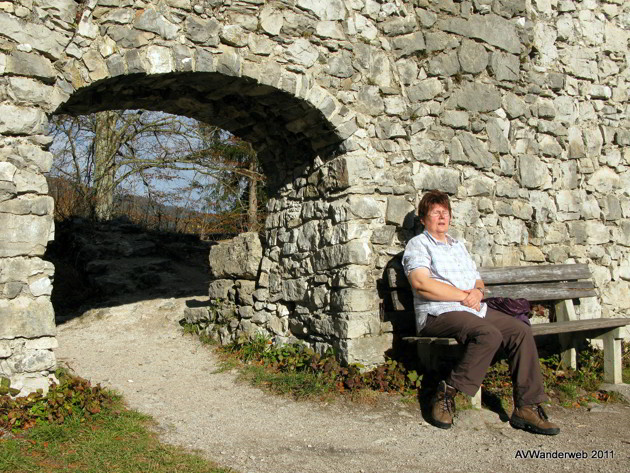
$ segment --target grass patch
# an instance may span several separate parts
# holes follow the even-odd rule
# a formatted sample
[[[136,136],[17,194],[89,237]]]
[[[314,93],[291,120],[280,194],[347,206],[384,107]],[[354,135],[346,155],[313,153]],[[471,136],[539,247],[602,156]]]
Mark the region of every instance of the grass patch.
[[[575,370],[565,368],[560,361],[560,355],[556,354],[540,360],[546,394],[555,402],[566,407],[574,407],[587,406],[588,404],[612,401],[623,402],[623,398],[613,393],[607,393],[599,390],[603,377],[603,352],[589,347],[578,351],[577,358],[577,369]],[[484,388],[499,398],[502,405],[507,411],[512,405],[512,386],[508,366],[505,359],[492,365],[483,383]],[[630,346],[624,346],[622,359],[623,365],[623,382],[630,382]]]
[[[43,424],[28,430],[24,435],[0,441],[0,471],[19,473],[26,472],[83,472],[87,473],[116,472],[145,472],[160,473],[172,472],[227,473],[234,470],[221,468],[199,456],[187,453],[178,448],[160,444],[155,435],[149,429],[151,422],[149,418],[136,412],[123,409],[100,414],[88,420],[73,417],[62,424]]]
[[[91,386],[88,381],[58,370],[59,383],[53,385],[45,396],[39,393],[16,399],[6,396],[0,397],[0,471],[16,473],[29,472],[134,472],[179,472],[226,473],[233,470],[221,468],[197,455],[189,454],[180,448],[162,445],[151,430],[152,422],[149,417],[125,408],[119,396],[98,386]]]

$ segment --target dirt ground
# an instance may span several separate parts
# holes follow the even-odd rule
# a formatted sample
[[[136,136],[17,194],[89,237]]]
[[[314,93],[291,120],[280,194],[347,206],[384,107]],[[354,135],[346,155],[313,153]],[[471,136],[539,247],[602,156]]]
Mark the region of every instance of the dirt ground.
[[[561,426],[561,434],[551,437],[534,435],[510,427],[506,420],[488,409],[460,411],[451,430],[439,430],[423,421],[418,405],[391,401],[368,405],[343,402],[299,402],[267,393],[238,381],[236,372],[221,372],[218,360],[211,349],[190,336],[182,334],[178,322],[189,297],[180,298],[137,300],[128,303],[112,301],[108,307],[92,310],[59,326],[57,358],[80,375],[122,393],[130,406],[155,418],[162,440],[195,450],[223,465],[244,473],[323,472],[518,472],[630,472],[630,407],[622,404],[607,404],[588,409],[566,409],[553,405],[547,410],[551,418]]]

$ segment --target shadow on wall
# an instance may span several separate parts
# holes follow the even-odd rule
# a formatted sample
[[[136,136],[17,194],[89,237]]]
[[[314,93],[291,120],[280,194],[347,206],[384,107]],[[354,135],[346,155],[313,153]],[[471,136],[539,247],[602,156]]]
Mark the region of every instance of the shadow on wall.
[[[147,231],[122,219],[99,223],[78,219],[71,219],[57,224],[55,241],[49,245],[44,258],[55,265],[55,275],[51,299],[55,311],[56,323],[60,324],[78,316],[90,308],[116,305],[158,298],[201,296],[207,297],[209,276],[208,255],[211,242],[201,241],[197,236]]]

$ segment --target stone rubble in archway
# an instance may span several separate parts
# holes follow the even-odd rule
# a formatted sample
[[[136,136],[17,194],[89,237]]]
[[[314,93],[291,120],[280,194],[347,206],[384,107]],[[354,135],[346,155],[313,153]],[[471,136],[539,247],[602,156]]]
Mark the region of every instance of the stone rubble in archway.
[[[136,104],[217,121],[252,141],[264,158],[273,187],[256,275],[217,275],[210,293],[231,303],[239,316],[225,326],[224,337],[261,330],[282,338],[295,336],[321,349],[334,346],[346,361],[377,362],[408,323],[381,319],[379,285],[385,268],[415,231],[413,211],[423,190],[440,188],[452,195],[455,209],[454,235],[464,239],[480,265],[589,262],[600,297],[581,301],[580,317],[623,315],[630,309],[630,133],[628,105],[630,5],[623,0],[593,0],[586,2],[524,0],[464,1],[282,0],[267,2],[256,0],[87,0],[0,2],[0,373],[25,391],[44,386],[54,367],[54,325],[49,295],[53,269],[40,258],[54,233],[51,205],[43,175],[51,168],[45,116],[58,111],[81,113]]]

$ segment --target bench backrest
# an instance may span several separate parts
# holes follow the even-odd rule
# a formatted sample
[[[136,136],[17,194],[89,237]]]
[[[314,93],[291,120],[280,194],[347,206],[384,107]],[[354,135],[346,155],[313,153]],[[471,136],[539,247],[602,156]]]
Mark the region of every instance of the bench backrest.
[[[491,268],[480,268],[479,272],[486,286],[486,297],[500,297],[525,298],[531,302],[555,300],[565,300],[596,296],[594,285],[591,279],[591,274],[587,264],[549,264],[547,265],[499,267]],[[413,298],[408,280],[404,274],[400,260],[396,258],[386,269],[386,277],[389,294],[383,294],[384,311],[413,311]],[[391,301],[385,300],[388,295]]]

